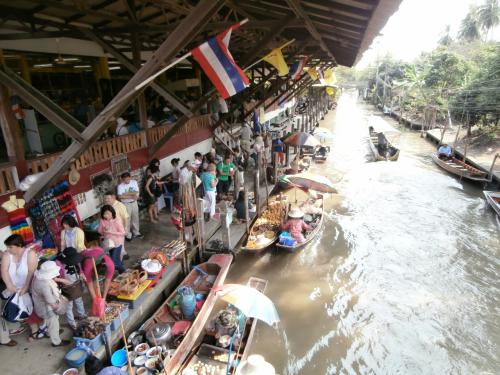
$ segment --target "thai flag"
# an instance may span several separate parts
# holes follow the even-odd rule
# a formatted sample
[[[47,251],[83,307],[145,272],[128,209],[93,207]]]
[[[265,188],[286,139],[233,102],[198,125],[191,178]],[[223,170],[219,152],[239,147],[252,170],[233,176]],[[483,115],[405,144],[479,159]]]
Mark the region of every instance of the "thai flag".
[[[241,91],[249,84],[248,78],[243,71],[235,62],[228,48],[231,32],[240,26],[241,22],[232,26],[225,31],[212,38],[198,47],[192,50],[192,56],[200,65],[204,71],[221,95],[223,99],[227,99],[232,96]]]
[[[297,80],[299,79],[304,68],[307,62],[307,58],[305,58],[300,61],[296,63],[295,63],[291,66],[289,74],[293,80]]]

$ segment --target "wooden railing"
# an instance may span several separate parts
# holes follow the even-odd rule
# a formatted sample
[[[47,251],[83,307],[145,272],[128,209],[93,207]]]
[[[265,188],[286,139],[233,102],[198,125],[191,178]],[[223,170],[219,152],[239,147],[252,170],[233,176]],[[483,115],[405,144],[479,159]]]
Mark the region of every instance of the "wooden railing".
[[[147,130],[148,134],[144,130],[131,134],[112,138],[98,142],[89,147],[75,162],[76,168],[80,170],[110,159],[120,155],[149,147],[147,139],[149,136],[149,141],[152,145],[157,142],[165,135],[172,125],[164,125],[156,127]],[[60,155],[62,153],[56,153],[33,159],[27,160],[28,172],[32,174],[46,171]],[[184,126],[177,130],[175,134],[181,134],[188,133],[201,128],[208,128],[212,125],[211,115],[204,115],[191,118]]]
[[[11,164],[0,164],[0,195],[2,195],[14,192],[17,189],[15,181],[15,165]]]

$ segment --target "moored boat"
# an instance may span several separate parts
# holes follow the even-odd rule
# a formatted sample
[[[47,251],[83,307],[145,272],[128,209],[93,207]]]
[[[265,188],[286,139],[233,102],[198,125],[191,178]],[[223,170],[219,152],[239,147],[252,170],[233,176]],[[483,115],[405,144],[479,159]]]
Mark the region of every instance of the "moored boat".
[[[396,140],[400,137],[400,132],[392,127],[383,119],[379,117],[372,116],[369,121],[369,145],[376,161],[395,161],[399,159],[400,150],[395,145]]]
[[[474,167],[468,163],[453,157],[449,159],[441,159],[437,154],[433,154],[432,158],[435,163],[443,169],[450,173],[467,180],[481,182],[487,182],[492,181],[488,178],[488,174],[487,172]]]
[[[188,355],[190,350],[201,333],[210,315],[216,300],[214,289],[222,285],[226,277],[233,258],[230,254],[217,254],[211,256],[209,260],[196,266],[192,270],[181,283],[177,289],[173,292],[170,295],[160,307],[144,324],[144,330],[148,332],[158,325],[164,326],[169,325],[169,330],[175,335],[176,323],[182,331],[182,334],[173,339],[173,346],[176,347],[174,351],[169,358],[164,360],[163,365],[167,374],[175,374]],[[191,287],[196,295],[203,296],[205,299],[198,312],[192,320],[184,319],[181,309],[178,306],[178,297],[177,290],[183,287]]]
[[[241,249],[248,252],[255,253],[260,253],[276,243],[278,239],[280,225],[284,210],[283,204],[284,200],[281,200],[280,195],[277,195],[269,199],[268,204],[263,210],[261,214],[255,220],[251,226],[248,237],[243,245]]]
[[[488,191],[483,191],[484,197],[485,195],[486,200],[500,218],[500,192]]]
[[[204,368],[209,369],[209,373],[219,374],[220,373],[226,374],[229,360],[230,360],[229,373],[233,373],[237,364],[243,362],[249,355],[258,320],[254,318],[246,318],[233,307],[226,303],[225,307],[212,317],[199,337],[196,343],[190,351],[190,355],[186,360],[178,373],[183,373],[186,368],[198,372],[200,368]],[[262,293],[264,293],[269,281],[255,277],[251,277],[246,284]],[[227,341],[229,337],[232,337],[237,329],[241,332],[240,338],[234,341],[232,345]],[[220,324],[222,320],[226,324]]]

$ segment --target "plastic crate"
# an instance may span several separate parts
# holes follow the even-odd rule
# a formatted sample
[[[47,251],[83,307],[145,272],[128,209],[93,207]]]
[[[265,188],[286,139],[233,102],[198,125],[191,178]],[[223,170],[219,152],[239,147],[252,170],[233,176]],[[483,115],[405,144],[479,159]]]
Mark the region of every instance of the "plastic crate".
[[[95,352],[103,345],[104,345],[102,338],[102,334],[98,334],[94,339],[87,339],[78,337],[74,337],[74,341],[75,341],[77,347],[86,348],[88,348]]]
[[[123,309],[120,313],[119,316],[118,316],[114,319],[113,320],[110,325],[111,330],[114,331],[119,330],[120,326],[120,315],[122,321],[125,322],[125,321],[129,316],[129,308],[125,303]]]

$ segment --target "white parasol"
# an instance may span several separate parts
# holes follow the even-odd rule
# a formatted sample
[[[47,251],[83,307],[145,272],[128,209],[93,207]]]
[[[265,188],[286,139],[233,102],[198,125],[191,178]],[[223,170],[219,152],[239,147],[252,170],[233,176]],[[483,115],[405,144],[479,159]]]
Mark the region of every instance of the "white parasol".
[[[280,321],[277,311],[272,301],[265,295],[256,289],[249,286],[236,284],[226,284],[215,289],[216,295],[226,302],[231,304],[241,311],[246,317],[258,319],[272,326]]]

